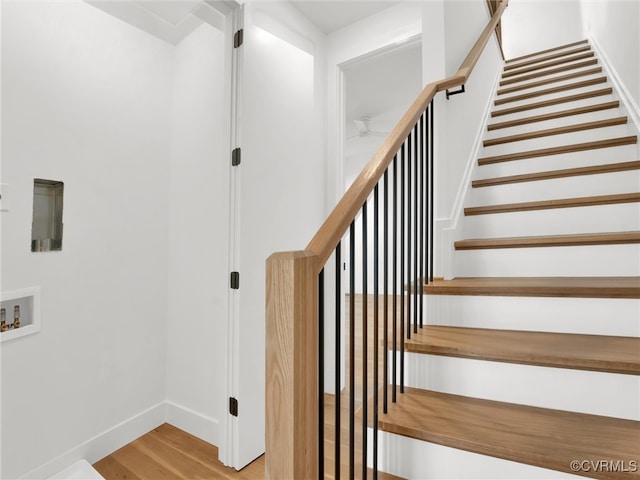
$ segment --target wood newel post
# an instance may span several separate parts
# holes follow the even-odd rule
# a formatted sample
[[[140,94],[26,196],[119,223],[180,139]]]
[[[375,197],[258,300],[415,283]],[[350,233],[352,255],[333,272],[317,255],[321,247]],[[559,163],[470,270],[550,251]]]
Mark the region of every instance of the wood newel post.
[[[307,251],[275,253],[267,259],[266,271],[266,435],[266,478],[272,480],[301,480],[318,478],[318,279],[317,256]]]

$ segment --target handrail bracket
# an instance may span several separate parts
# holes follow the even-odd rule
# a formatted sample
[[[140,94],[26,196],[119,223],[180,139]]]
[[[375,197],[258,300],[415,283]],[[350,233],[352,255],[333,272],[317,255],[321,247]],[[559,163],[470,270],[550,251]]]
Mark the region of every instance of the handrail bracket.
[[[448,88],[446,91],[446,99],[449,100],[450,96],[456,95],[458,94],[465,93],[465,84],[461,85],[460,89],[454,91],[450,91]]]

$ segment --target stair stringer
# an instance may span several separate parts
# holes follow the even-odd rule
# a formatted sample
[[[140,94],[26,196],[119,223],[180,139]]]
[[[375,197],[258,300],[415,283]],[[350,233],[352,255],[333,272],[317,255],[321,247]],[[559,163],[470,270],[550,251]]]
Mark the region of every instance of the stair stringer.
[[[640,131],[640,108],[633,98],[623,82],[608,56],[597,41],[593,36],[589,36],[589,42],[602,64],[603,69],[614,88],[614,92],[616,92],[628,115],[635,125],[636,130]]]

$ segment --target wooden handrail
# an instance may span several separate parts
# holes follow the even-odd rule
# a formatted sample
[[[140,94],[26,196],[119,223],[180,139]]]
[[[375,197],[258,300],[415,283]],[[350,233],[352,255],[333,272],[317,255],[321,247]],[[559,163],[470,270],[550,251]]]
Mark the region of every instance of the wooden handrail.
[[[318,478],[319,401],[320,387],[318,380],[319,325],[318,318],[318,275],[349,226],[360,210],[418,120],[438,92],[464,84],[472,71],[509,0],[504,0],[454,76],[427,85],[416,99],[315,235],[305,251],[273,253],[266,262],[266,446],[265,473],[267,480]]]
[[[318,256],[318,266],[320,271],[333,252],[338,243],[393,159],[415,124],[437,93],[458,86],[465,84],[501,18],[502,14],[508,5],[508,0],[503,0],[499,7],[460,66],[455,75],[426,85],[415,101],[411,105],[396,126],[382,144],[325,221],[307,246],[306,250],[312,252]]]

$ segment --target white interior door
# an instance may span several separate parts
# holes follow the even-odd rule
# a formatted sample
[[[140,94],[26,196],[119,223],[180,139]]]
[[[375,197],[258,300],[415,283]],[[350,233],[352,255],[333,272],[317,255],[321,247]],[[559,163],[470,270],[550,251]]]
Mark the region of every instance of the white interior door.
[[[264,453],[265,403],[265,261],[273,252],[303,249],[320,223],[323,207],[323,157],[313,146],[319,133],[315,129],[316,122],[314,106],[314,56],[293,44],[290,35],[277,35],[267,31],[272,20],[269,14],[254,4],[244,4],[244,40],[242,44],[239,105],[238,140],[242,150],[241,163],[235,170],[235,178],[232,182],[236,200],[233,228],[235,232],[234,270],[239,272],[239,289],[232,291],[233,300],[232,315],[234,325],[231,385],[231,395],[238,400],[238,417],[231,417],[231,442],[234,451],[232,466],[241,468]]]

